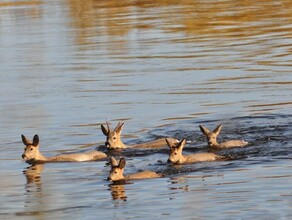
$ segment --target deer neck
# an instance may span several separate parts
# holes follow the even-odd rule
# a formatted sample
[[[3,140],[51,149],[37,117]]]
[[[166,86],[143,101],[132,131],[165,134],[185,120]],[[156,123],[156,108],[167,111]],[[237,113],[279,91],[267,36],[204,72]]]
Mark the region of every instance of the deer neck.
[[[182,155],[179,161],[180,163],[184,163],[187,162],[188,158],[188,156]]]
[[[127,174],[125,177],[122,173],[121,180],[126,180],[130,179]]]
[[[115,149],[116,148],[127,148],[128,146],[123,143],[120,137],[119,137],[116,143],[115,143],[113,148]]]
[[[217,138],[213,143],[209,144],[210,147],[217,147],[221,145],[217,142]]]
[[[44,156],[39,152],[38,152],[35,158],[36,161],[49,161],[49,158],[48,158]]]
[[[127,144],[126,146],[122,141],[120,141],[119,146],[119,148],[128,148]]]

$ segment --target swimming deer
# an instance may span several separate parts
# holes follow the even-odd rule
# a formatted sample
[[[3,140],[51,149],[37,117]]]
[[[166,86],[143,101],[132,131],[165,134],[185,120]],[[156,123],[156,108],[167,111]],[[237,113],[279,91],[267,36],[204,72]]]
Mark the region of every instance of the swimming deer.
[[[223,125],[218,125],[212,132],[207,128],[201,125],[199,125],[201,132],[206,136],[208,144],[209,147],[220,148],[225,148],[238,147],[242,147],[248,144],[249,143],[243,140],[231,140],[220,143],[217,142],[217,137],[221,131]]]
[[[168,163],[179,164],[192,163],[199,162],[214,161],[220,159],[222,159],[222,157],[217,155],[213,153],[199,153],[187,155],[183,155],[182,152],[183,149],[186,143],[186,139],[183,139],[181,142],[177,143],[172,143],[167,140],[169,139],[166,139],[166,143],[167,142],[170,149],[169,157],[167,161]]]
[[[166,146],[167,146],[167,144],[165,140],[165,138],[158,139],[153,141],[139,144],[131,145],[126,145],[122,142],[121,138],[121,134],[124,124],[119,122],[117,126],[111,132],[111,130],[108,123],[106,123],[106,127],[103,125],[101,125],[101,129],[106,138],[105,146],[110,149],[129,148],[160,148]],[[172,138],[168,138],[169,143],[170,142],[175,142],[173,143],[180,142],[176,139]]]
[[[121,158],[118,164],[114,157],[110,157],[110,161],[111,167],[110,173],[107,179],[110,181],[130,180],[144,179],[157,178],[162,177],[162,174],[159,174],[155,172],[151,171],[148,170],[136,173],[130,174],[124,176],[124,170],[126,163],[126,162],[125,158]]]
[[[22,158],[28,163],[33,163],[54,162],[77,162],[88,161],[92,161],[100,159],[107,157],[105,153],[97,151],[93,151],[85,153],[64,154],[59,155],[52,157],[46,157],[41,154],[39,150],[39,136],[34,134],[33,141],[31,141],[23,135],[21,135],[22,141],[26,147],[24,149],[24,153],[22,154]]]

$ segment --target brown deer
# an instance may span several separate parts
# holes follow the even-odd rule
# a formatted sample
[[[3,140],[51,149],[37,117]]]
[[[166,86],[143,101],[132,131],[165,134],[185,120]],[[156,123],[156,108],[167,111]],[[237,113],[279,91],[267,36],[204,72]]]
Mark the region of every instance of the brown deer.
[[[119,122],[117,126],[112,131],[108,123],[106,123],[106,127],[103,125],[101,125],[101,129],[106,138],[105,146],[110,149],[114,149],[131,148],[160,148],[166,146],[167,146],[167,144],[165,140],[165,138],[158,139],[153,141],[139,144],[131,145],[126,145],[122,142],[121,138],[121,134],[124,124]],[[168,138],[169,143],[170,142],[175,142],[173,143],[180,142],[176,139],[172,138]]]
[[[199,153],[187,155],[183,155],[182,152],[183,149],[186,143],[186,139],[183,139],[181,142],[177,143],[172,143],[167,140],[169,139],[166,139],[166,143],[167,142],[170,149],[170,151],[169,155],[168,162],[174,164],[182,164],[200,162],[211,161],[215,161],[222,158],[222,157],[217,155],[213,153]]]
[[[114,157],[111,157],[110,160],[111,168],[110,173],[107,179],[110,181],[130,180],[144,179],[157,178],[162,177],[162,174],[159,174],[155,172],[151,171],[148,170],[131,174],[125,175],[124,177],[124,169],[126,164],[126,160],[123,158],[120,159],[119,163],[116,161]]]
[[[201,132],[206,136],[208,144],[209,147],[220,148],[225,148],[238,147],[242,147],[248,144],[249,143],[243,140],[231,140],[219,143],[217,141],[217,137],[221,131],[223,125],[218,125],[212,132],[207,128],[202,125],[199,125]]]
[[[28,163],[34,163],[55,162],[75,162],[90,161],[94,161],[100,159],[108,157],[105,153],[97,151],[93,151],[85,153],[63,154],[51,157],[47,157],[43,156],[39,150],[39,136],[34,134],[33,141],[31,141],[23,135],[21,135],[22,141],[25,145],[24,152],[21,157]]]

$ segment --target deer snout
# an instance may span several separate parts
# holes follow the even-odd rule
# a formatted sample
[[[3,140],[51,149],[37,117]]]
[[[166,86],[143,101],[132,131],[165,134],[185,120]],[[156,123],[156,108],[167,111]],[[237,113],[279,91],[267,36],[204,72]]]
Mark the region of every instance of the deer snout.
[[[215,147],[216,145],[214,143],[210,142],[208,142],[208,145],[211,147]]]
[[[169,160],[168,158],[167,163],[172,163],[170,159]]]
[[[109,148],[110,146],[109,142],[107,140],[105,143],[105,147]]]
[[[111,181],[111,178],[109,177],[108,176],[107,181]]]
[[[25,154],[22,154],[22,158],[25,159],[26,158]]]

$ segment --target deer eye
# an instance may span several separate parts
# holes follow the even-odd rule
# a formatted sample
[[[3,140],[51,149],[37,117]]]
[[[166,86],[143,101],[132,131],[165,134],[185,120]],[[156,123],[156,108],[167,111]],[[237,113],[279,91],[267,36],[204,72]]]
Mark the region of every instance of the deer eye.
[[[116,137],[113,137],[114,140],[116,140]]]
[[[116,171],[113,173],[117,174],[119,172]]]
[[[177,152],[175,152],[174,155],[177,155]]]
[[[30,151],[33,151],[33,148],[30,148]]]

